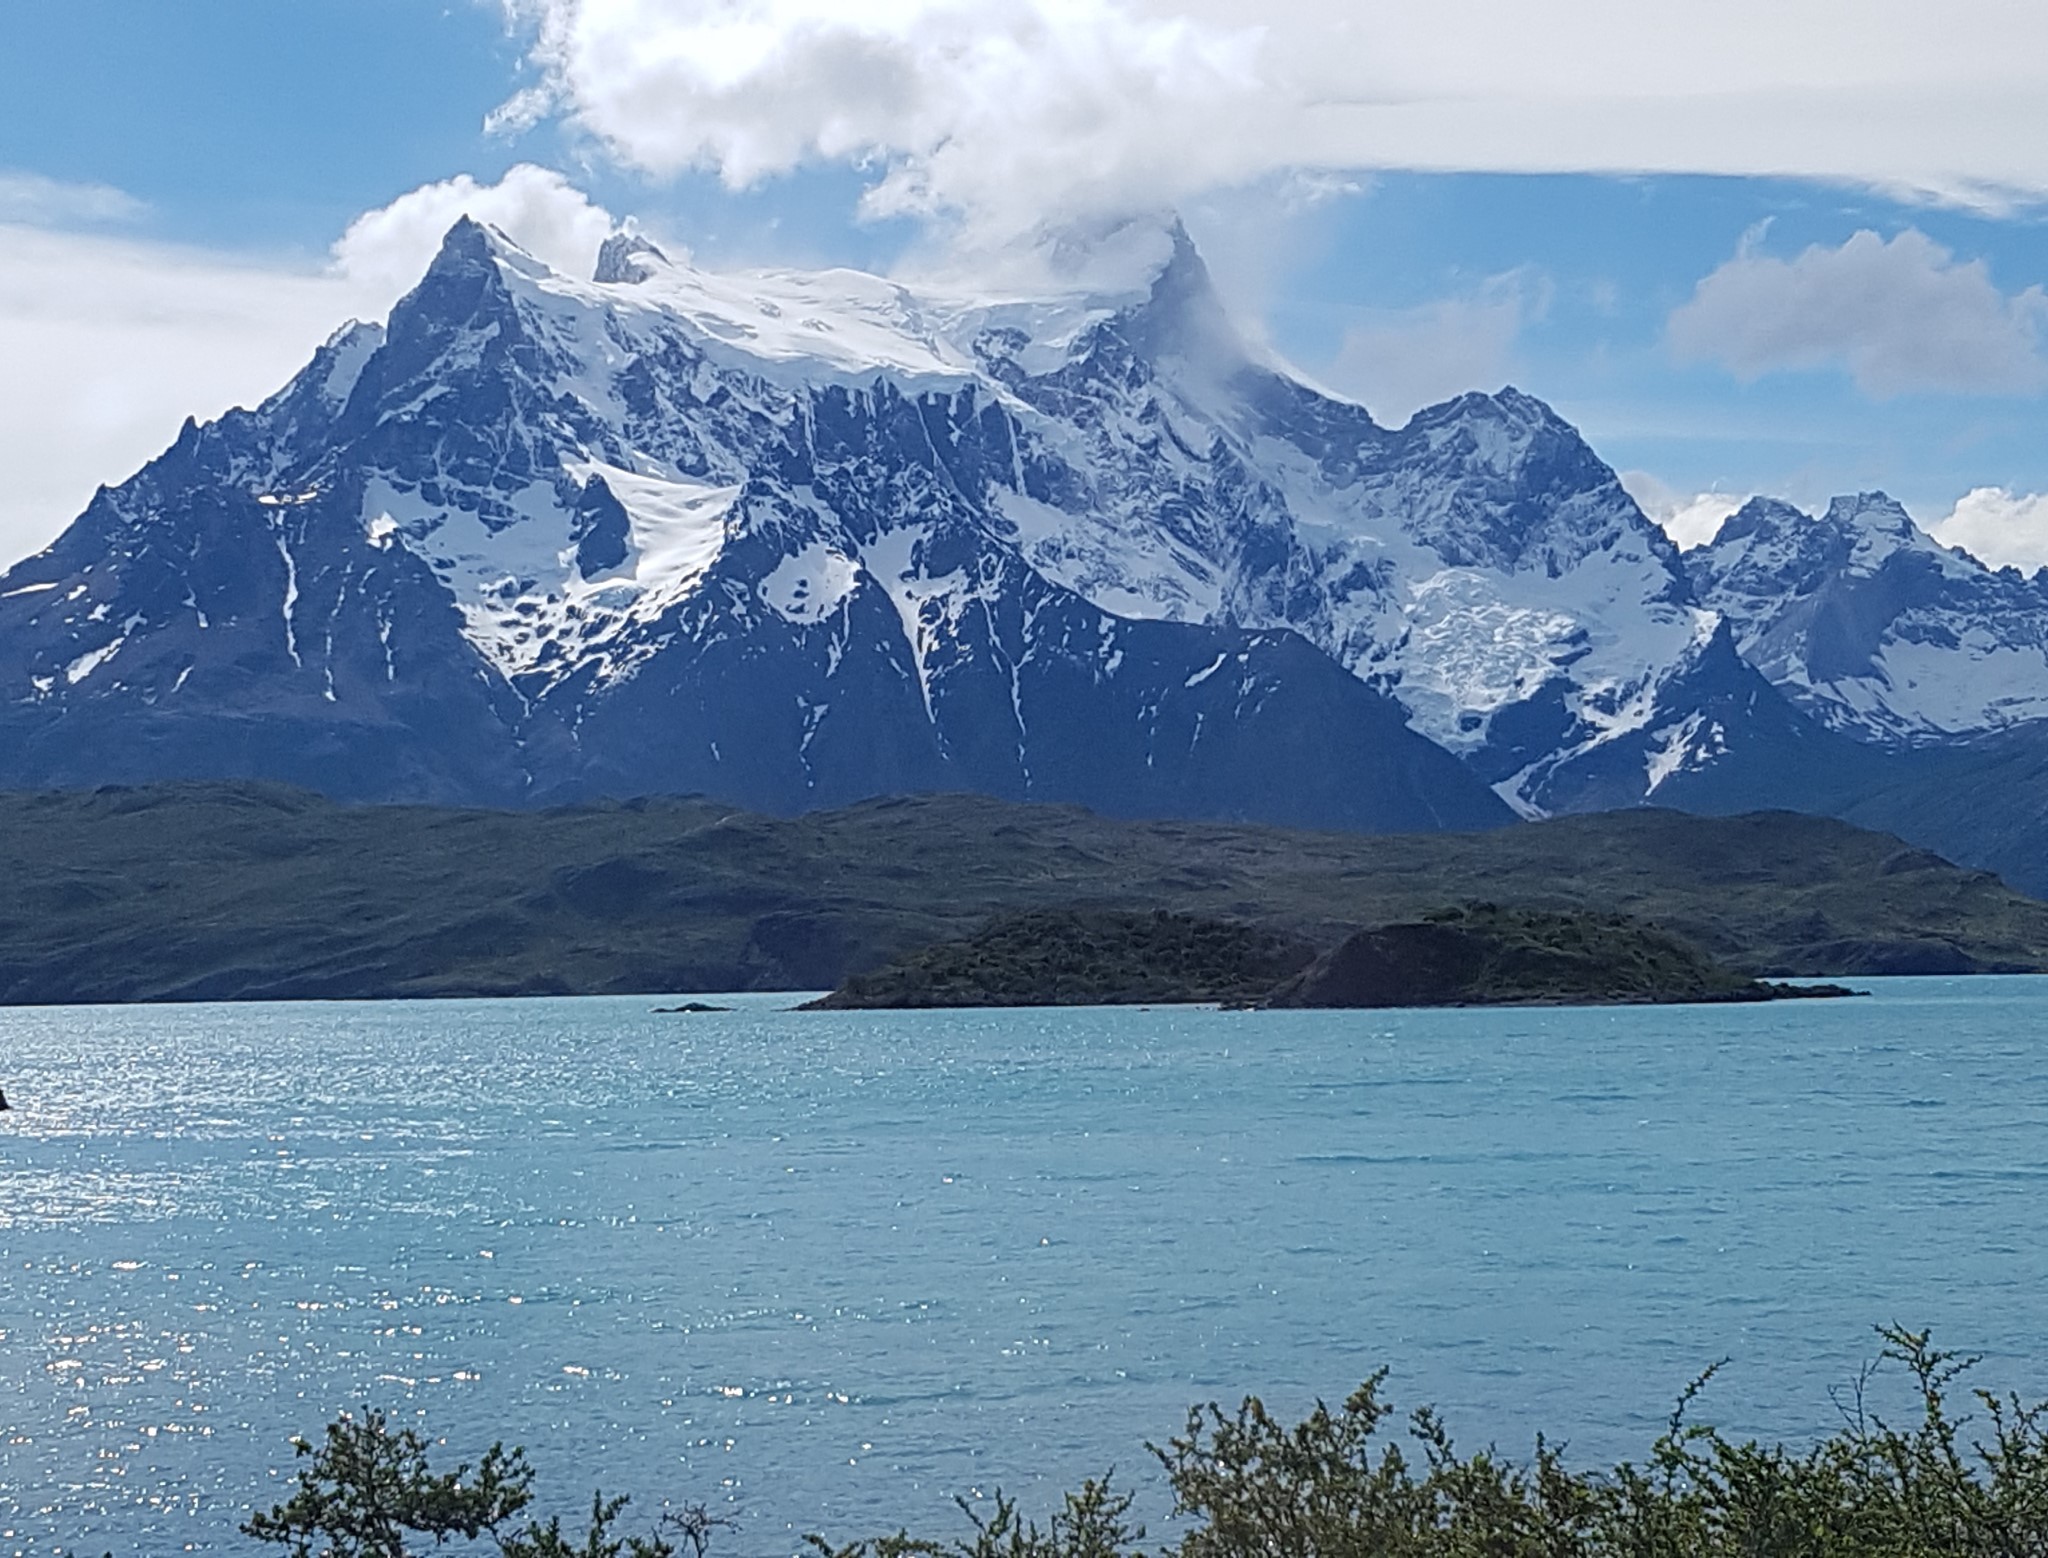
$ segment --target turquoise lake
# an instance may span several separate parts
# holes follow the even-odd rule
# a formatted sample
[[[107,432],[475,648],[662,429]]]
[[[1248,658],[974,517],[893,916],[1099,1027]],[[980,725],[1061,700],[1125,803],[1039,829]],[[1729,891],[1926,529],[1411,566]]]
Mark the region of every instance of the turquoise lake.
[[[795,1014],[787,997],[739,997],[731,1014],[657,1015],[658,999],[0,1010],[0,1342],[0,1554],[258,1552],[234,1528],[286,1488],[293,1436],[368,1402],[473,1456],[496,1437],[528,1446],[547,1505],[575,1515],[596,1483],[648,1506],[701,1499],[740,1518],[716,1558],[794,1552],[802,1531],[961,1530],[951,1499],[1004,1487],[1041,1512],[1059,1487],[1115,1464],[1156,1528],[1167,1510],[1143,1444],[1177,1431],[1191,1402],[1259,1393],[1278,1410],[1340,1396],[1383,1363],[1400,1402],[1440,1404],[1460,1441],[1524,1453],[1540,1427],[1589,1464],[1642,1453],[1691,1376],[1729,1358],[1696,1413],[1740,1434],[1800,1440],[1828,1430],[1881,1321],[1907,1322],[1984,1357],[1982,1382],[2048,1396],[2048,978],[1872,980],[1870,1000],[1710,1008],[1262,1014],[1190,1009],[929,1014]]]

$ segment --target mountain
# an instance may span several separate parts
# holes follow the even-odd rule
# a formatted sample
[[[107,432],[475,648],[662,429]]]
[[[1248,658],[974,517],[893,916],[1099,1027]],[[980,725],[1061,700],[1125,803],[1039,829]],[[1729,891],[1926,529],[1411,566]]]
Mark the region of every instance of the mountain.
[[[1779,500],[1755,498],[1724,523],[1713,540],[1684,558],[1699,600],[1730,624],[1740,653],[1795,704],[1831,729],[1880,745],[1922,746],[2006,729],[2048,717],[2048,576],[1990,569],[1963,550],[1943,546],[1918,528],[1899,504],[1880,492],[1838,498],[1816,519]]]
[[[709,275],[625,235],[607,244],[592,282],[557,275],[493,231],[464,220],[388,323],[344,329],[278,397],[182,434],[173,448],[0,582],[0,781],[20,786],[199,775],[278,777],[348,796],[522,803],[587,795],[694,790],[784,811],[888,791],[953,788],[1082,802],[1125,814],[1213,815],[1365,827],[1475,825],[1538,811],[1643,800],[1665,775],[1748,762],[1754,703],[1784,719],[1761,682],[1705,726],[1695,717],[1736,674],[1672,547],[1570,426],[1527,395],[1465,396],[1394,429],[1256,359],[1229,326],[1195,250],[1176,228],[1154,273],[1123,294],[1004,300],[908,288],[857,273]]]
[[[1901,835],[1963,863],[1996,870],[2025,891],[2048,895],[2048,574],[1989,568],[1966,552],[1942,545],[1916,526],[1900,505],[1880,492],[1839,497],[1814,518],[1783,502],[1755,498],[1730,518],[1711,542],[1684,557],[1698,597],[1719,615],[1744,659],[1811,721],[1797,737],[1771,747],[1780,767],[1763,791],[1709,784],[1710,795],[1695,795],[1683,779],[1659,792],[1669,804],[1721,811],[1768,803],[1824,812]]]
[[[1408,728],[1402,708],[1285,629],[1114,614],[1027,563],[992,491],[1006,481],[1044,494],[1066,476],[1049,433],[982,363],[1030,357],[1011,340],[1073,334],[1062,361],[1120,351],[1104,308],[927,303],[870,276],[761,277],[750,291],[663,261],[651,246],[610,245],[597,283],[560,278],[488,229],[464,220],[386,326],[344,330],[271,402],[186,431],[133,481],[102,493],[54,546],[0,579],[0,780],[18,787],[211,774],[283,778],[352,798],[531,803],[595,794],[698,792],[784,812],[884,792],[955,789],[1082,802],[1113,813],[1218,816],[1371,828],[1490,825],[1509,812],[1454,759]]]
[[[1683,556],[1566,420],[1518,390],[1461,396],[1391,429],[1251,349],[1231,325],[1185,232],[1163,231],[1155,261],[1125,287],[1004,296],[841,271],[708,273],[629,233],[606,242],[590,281],[558,274],[490,228],[463,219],[386,322],[346,326],[271,400],[183,430],[164,456],[96,498],[55,544],[0,576],[0,787],[29,788],[213,777],[283,780],[351,800],[526,806],[691,792],[783,814],[892,793],[962,790],[1138,817],[1203,817],[1364,830],[1461,828],[1653,801],[1716,813],[1778,805],[1890,820],[1917,840],[1934,836],[1939,797],[1989,762],[2016,772],[2048,706],[2048,587],[1935,545],[1881,494],[1840,501],[1819,521],[1761,499]],[[2048,833],[2022,806],[1967,837],[1960,859],[2003,867],[2016,836]]]

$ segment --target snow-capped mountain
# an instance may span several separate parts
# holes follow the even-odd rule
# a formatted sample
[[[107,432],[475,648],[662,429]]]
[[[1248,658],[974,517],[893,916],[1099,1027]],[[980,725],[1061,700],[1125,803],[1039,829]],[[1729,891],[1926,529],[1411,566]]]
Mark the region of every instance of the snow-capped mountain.
[[[920,296],[866,276],[710,278],[624,240],[607,248],[600,283],[559,277],[487,229],[464,221],[386,327],[351,327],[271,402],[195,427],[134,480],[102,493],[57,543],[0,579],[0,774],[16,786],[234,772],[288,778],[346,794],[496,801],[693,789],[779,810],[935,787],[1080,801],[1110,812],[1230,816],[1374,828],[1491,824],[1509,813],[1456,759],[1407,728],[1403,709],[1286,629],[1111,613],[1026,562],[990,490],[1007,482],[1046,495],[1063,476],[1044,428],[987,364],[1019,372],[1088,355],[1116,308],[1096,302],[1002,304]]]
[[[2048,579],[1988,568],[1968,553],[1942,545],[1918,528],[1900,505],[1880,492],[1836,498],[1818,519],[1775,499],[1754,499],[1726,521],[1711,542],[1685,555],[1698,600],[1730,622],[1743,656],[1802,709],[1830,727],[1865,741],[1894,745],[1921,745],[1996,731],[2048,717]]]
[[[271,401],[183,431],[164,457],[96,499],[56,544],[0,577],[0,783],[41,786],[221,773],[290,779],[351,797],[515,802],[695,790],[778,811],[937,787],[1081,802],[1105,811],[1373,828],[1485,825],[1522,814],[1672,799],[1707,808],[1767,801],[1856,751],[1842,674],[1817,674],[1798,600],[1851,593],[1855,567],[1790,524],[1734,521],[1711,550],[1684,559],[1568,423],[1519,392],[1463,396],[1391,430],[1245,347],[1178,229],[1158,270],[1123,292],[1007,297],[904,285],[856,272],[709,274],[626,234],[608,242],[591,281],[557,274],[491,230],[463,220],[387,323],[346,327]],[[1893,611],[1875,674],[1888,685],[1933,629]]]

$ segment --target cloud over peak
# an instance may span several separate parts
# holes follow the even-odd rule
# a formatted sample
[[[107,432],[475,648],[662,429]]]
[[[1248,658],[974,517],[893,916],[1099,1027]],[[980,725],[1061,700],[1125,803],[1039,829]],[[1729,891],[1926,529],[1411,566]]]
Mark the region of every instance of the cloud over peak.
[[[1252,120],[1271,106],[1273,91],[1261,74],[1262,29],[1146,12],[1117,0],[882,0],[852,6],[833,0],[544,0],[532,52],[545,84],[510,101],[496,118],[513,125],[559,110],[625,164],[659,176],[706,169],[737,189],[810,163],[849,163],[874,171],[863,204],[866,214],[962,220],[969,229],[1030,230],[1047,220],[1120,215],[1259,174],[1270,164]]]
[[[387,306],[419,280],[450,227],[464,214],[498,228],[527,250],[563,273],[587,278],[603,241],[617,228],[615,219],[556,171],[522,163],[508,170],[496,184],[483,184],[467,174],[422,186],[355,219],[331,250],[337,271]]]
[[[1992,567],[2014,566],[2029,572],[2048,563],[2048,494],[2016,493],[2004,487],[1976,487],[1959,499],[1949,515],[1929,527],[1931,534],[1944,544],[1961,547]]]
[[[986,235],[1154,208],[1291,169],[1735,174],[1832,179],[1990,208],[2048,199],[2048,145],[2034,132],[2048,103],[2048,11],[1999,0],[1801,0],[1679,0],[1652,8],[1611,0],[1541,7],[1503,0],[998,0],[505,0],[541,78],[492,116],[503,127],[561,115],[623,164],[659,177],[699,169],[740,188],[810,163],[865,169],[868,214],[937,217]]]

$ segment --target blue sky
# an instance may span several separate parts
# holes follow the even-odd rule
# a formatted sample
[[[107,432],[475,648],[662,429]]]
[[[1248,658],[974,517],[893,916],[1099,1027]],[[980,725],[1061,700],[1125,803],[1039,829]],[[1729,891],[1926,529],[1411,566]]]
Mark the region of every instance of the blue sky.
[[[1673,348],[1667,321],[1748,240],[1765,254],[1790,260],[1813,245],[1832,250],[1863,230],[1887,239],[1918,230],[1963,261],[1983,260],[1995,287],[2013,294],[2048,281],[2048,235],[2037,212],[1991,218],[1814,182],[1690,176],[1623,178],[1570,175],[1387,175],[1327,214],[1314,259],[1270,309],[1275,339],[1298,362],[1323,364],[1331,337],[1362,310],[1426,310],[1434,300],[1512,293],[1521,299],[1512,340],[1499,350],[1499,370],[1563,410],[1616,468],[1646,470],[1685,492],[1771,490],[1810,507],[1836,492],[1883,485],[1930,519],[1971,487],[2048,488],[2048,418],[2038,383],[2017,392],[1938,386],[1860,386],[1841,361],[1737,373],[1721,361],[1682,358]]]
[[[706,263],[990,264],[1063,228],[1171,206],[1182,211],[1245,322],[1296,365],[1396,421],[1427,399],[1511,381],[1557,405],[1654,508],[1695,533],[1735,498],[1765,490],[1815,508],[1834,492],[1881,486],[1999,561],[2048,559],[2048,213],[2048,32],[1993,0],[1947,12],[1936,34],[1891,0],[1671,7],[1689,26],[1645,32],[1607,0],[1553,8],[1541,34],[1501,1],[1188,0],[894,0],[860,22],[820,0],[522,0],[511,10],[479,0],[11,0],[0,23],[0,338],[11,371],[0,394],[0,552],[12,557],[50,539],[100,480],[118,480],[173,436],[179,419],[266,394],[344,316],[384,308],[432,233],[466,199],[551,257],[577,253],[628,214]]]

